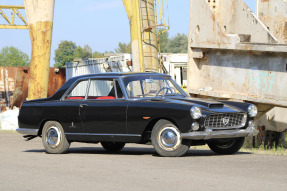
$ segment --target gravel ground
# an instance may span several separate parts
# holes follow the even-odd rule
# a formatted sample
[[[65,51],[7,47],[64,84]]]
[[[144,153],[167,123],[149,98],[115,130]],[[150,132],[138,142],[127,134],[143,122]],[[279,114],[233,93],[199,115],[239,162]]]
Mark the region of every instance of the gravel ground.
[[[26,143],[20,134],[0,133],[0,190],[25,190],[134,190],[230,190],[283,190],[287,190],[287,156],[262,155],[245,152],[241,152],[237,154],[225,156],[217,155],[208,150],[190,150],[185,157],[173,158],[164,158],[158,156],[150,145],[146,145],[128,144],[121,152],[109,153],[103,150],[99,144],[95,144],[73,143],[67,154],[58,155],[46,154],[43,148],[40,137]]]

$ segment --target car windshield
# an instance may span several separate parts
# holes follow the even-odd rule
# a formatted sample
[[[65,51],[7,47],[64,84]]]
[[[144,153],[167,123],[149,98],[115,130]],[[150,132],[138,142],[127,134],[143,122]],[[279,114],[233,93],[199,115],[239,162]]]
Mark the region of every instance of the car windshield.
[[[175,96],[179,96],[183,97],[187,96],[181,88],[172,81],[169,77],[165,76],[150,76],[146,75],[148,76],[135,76],[125,77],[123,80],[125,87],[126,90],[129,97],[130,98],[147,98],[156,97]]]

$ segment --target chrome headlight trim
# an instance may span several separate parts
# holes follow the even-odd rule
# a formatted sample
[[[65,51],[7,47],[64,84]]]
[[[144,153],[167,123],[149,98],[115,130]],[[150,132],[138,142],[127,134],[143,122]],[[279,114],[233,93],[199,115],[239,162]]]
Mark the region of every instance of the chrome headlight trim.
[[[249,106],[248,109],[248,113],[251,117],[255,117],[256,116],[258,112],[257,107],[253,104]]]
[[[198,123],[197,122],[193,122],[195,123],[192,123],[191,128],[194,132],[195,131],[199,130],[200,127]]]
[[[191,115],[193,119],[198,119],[202,116],[201,109],[199,107],[195,106],[193,106],[190,111]]]

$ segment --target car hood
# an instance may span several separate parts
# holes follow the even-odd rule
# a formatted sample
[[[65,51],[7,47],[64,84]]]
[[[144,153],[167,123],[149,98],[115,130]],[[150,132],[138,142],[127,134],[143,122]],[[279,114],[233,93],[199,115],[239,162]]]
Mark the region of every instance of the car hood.
[[[163,101],[173,103],[188,105],[192,105],[200,107],[203,110],[211,112],[244,112],[243,110],[234,106],[214,100],[204,99],[188,97],[165,97],[163,100]]]

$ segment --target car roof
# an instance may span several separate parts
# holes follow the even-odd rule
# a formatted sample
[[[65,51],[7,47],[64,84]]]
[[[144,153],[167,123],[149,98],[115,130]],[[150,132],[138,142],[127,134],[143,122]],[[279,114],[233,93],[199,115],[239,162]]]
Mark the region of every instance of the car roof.
[[[161,73],[151,72],[110,72],[106,73],[103,73],[91,74],[78,76],[71,78],[75,80],[82,78],[93,77],[102,77],[106,76],[111,77],[115,77],[132,76],[141,76],[150,75],[154,75],[169,76],[169,75]]]
[[[150,72],[127,72],[112,72],[108,73],[101,73],[84,75],[73,77],[68,80],[51,98],[54,99],[60,99],[64,92],[76,81],[80,79],[98,77],[104,77],[106,76],[110,78],[111,77],[117,77],[134,76],[145,76],[149,75],[160,76],[168,76],[170,75],[160,73]]]

